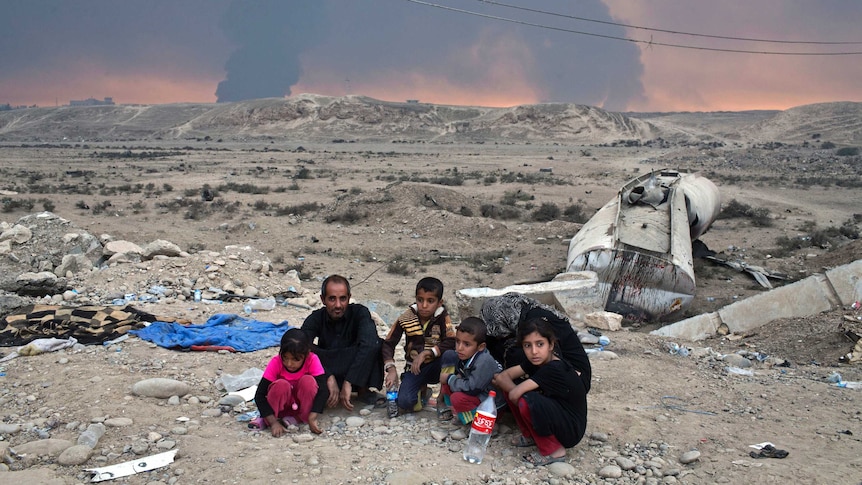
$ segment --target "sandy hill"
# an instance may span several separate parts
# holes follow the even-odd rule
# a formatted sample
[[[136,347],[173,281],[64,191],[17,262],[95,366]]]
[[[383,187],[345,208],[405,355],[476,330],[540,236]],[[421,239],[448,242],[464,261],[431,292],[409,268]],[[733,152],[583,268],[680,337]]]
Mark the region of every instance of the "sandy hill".
[[[40,108],[0,112],[0,141],[116,141],[153,139],[176,140],[205,138],[244,141],[261,138],[284,139],[295,138],[328,140],[349,137],[390,141],[478,142],[516,140],[596,144],[635,140],[644,143],[659,139],[676,144],[721,142],[758,143],[773,141],[789,143],[813,139],[827,140],[841,144],[862,143],[862,103],[840,102],[802,106],[782,111],[760,111],[693,113],[617,113],[590,106],[560,103],[524,105],[507,108],[456,106],[382,101],[362,96],[331,97],[305,94],[289,98],[271,98],[219,104],[120,105],[112,106]]]

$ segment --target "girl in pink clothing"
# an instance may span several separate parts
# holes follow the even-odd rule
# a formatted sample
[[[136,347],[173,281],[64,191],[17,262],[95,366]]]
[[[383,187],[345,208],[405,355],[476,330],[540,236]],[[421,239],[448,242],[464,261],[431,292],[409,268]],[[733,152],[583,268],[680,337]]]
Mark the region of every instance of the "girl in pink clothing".
[[[273,437],[279,437],[284,433],[286,424],[308,423],[311,431],[320,435],[318,417],[323,409],[329,394],[326,384],[326,376],[318,356],[311,351],[311,344],[305,332],[298,328],[293,328],[285,332],[281,340],[279,354],[271,359],[262,376],[255,395],[255,401],[261,417],[253,421],[251,426],[261,428],[270,427]]]

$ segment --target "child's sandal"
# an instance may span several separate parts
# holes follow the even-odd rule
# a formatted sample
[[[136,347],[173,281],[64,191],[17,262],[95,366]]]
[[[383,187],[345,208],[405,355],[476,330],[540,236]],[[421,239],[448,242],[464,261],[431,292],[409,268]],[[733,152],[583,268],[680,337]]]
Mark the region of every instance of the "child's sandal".
[[[452,420],[454,416],[452,410],[447,408],[448,409],[439,409],[437,412],[437,416],[439,421],[447,421]]]
[[[552,463],[560,462],[564,462],[566,460],[566,456],[559,457],[545,456],[537,452],[533,452],[523,456],[524,461],[531,464],[535,466],[544,466],[548,465]]]

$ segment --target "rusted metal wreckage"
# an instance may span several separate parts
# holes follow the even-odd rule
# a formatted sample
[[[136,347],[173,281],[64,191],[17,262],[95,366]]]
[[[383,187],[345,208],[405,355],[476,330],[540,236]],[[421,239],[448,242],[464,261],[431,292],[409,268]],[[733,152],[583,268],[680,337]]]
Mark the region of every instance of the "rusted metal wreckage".
[[[706,232],[720,212],[720,197],[717,187],[709,180],[699,175],[672,170],[659,170],[642,175],[625,184],[615,198],[602,207],[570,241],[567,259],[567,272],[592,271],[597,274],[599,299],[605,302],[605,309],[632,321],[656,321],[667,320],[680,313],[692,302],[696,289],[693,262],[692,242]]]

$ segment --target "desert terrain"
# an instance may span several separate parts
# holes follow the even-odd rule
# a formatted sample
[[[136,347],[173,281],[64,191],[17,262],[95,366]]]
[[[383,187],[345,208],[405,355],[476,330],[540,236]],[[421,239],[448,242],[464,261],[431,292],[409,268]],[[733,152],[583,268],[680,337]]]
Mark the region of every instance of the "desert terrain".
[[[242,301],[209,304],[191,301],[192,288],[218,288],[269,296],[292,290],[314,306],[323,277],[337,272],[351,279],[354,299],[374,307],[388,322],[411,301],[416,280],[429,274],[443,280],[449,301],[458,289],[546,281],[564,270],[569,238],[628,180],[651,169],[670,168],[698,172],[718,185],[725,211],[701,240],[725,259],[760,266],[787,277],[772,284],[785,284],[862,258],[859,230],[862,226],[862,103],[828,103],[775,112],[709,113],[614,113],[578,105],[540,105],[499,109],[382,102],[359,97],[335,98],[307,95],[291,99],[205,105],[62,107],[0,112],[0,220],[10,227],[45,210],[65,220],[62,231],[13,246],[2,264],[2,317],[28,302],[107,305],[126,294],[143,295],[156,284],[169,290],[155,302],[138,304],[146,312],[202,323],[216,313],[242,313]],[[504,414],[483,464],[470,466],[459,455],[466,427],[438,423],[433,410],[389,420],[382,409],[328,410],[322,417],[323,435],[311,435],[303,425],[277,440],[236,419],[254,405],[222,406],[218,377],[264,367],[276,348],[245,353],[183,352],[162,348],[134,337],[113,346],[88,345],[0,362],[1,483],[84,483],[92,477],[85,469],[137,459],[169,449],[179,450],[171,466],[116,481],[124,483],[514,483],[862,483],[862,390],[837,387],[827,379],[836,371],[847,381],[862,381],[862,366],[839,361],[854,345],[838,327],[847,317],[858,322],[862,311],[850,307],[810,317],[776,321],[749,334],[678,343],[692,349],[687,357],[667,352],[669,341],[647,334],[662,322],[626,322],[622,331],[609,333],[611,355],[594,360],[588,436],[569,452],[566,467],[533,468],[520,460],[521,450],[509,445],[515,422]],[[68,249],[62,235],[86,233],[101,241],[172,242],[184,251],[179,256],[104,265],[63,276],[71,296],[15,294],[13,281],[23,271],[54,270]],[[684,316],[697,315],[765,291],[747,274],[696,260],[697,294]],[[56,452],[18,454],[21,445],[51,439],[75,441],[85,425],[121,417],[131,421],[109,427],[88,460],[78,466],[60,464]],[[177,401],[132,395],[132,384],[154,376],[184,381],[192,390]],[[256,319],[300,325],[310,310],[297,306],[253,314]],[[729,373],[723,355],[741,353],[752,356],[752,376]],[[750,445],[767,441],[790,453],[785,459],[749,457]]]

